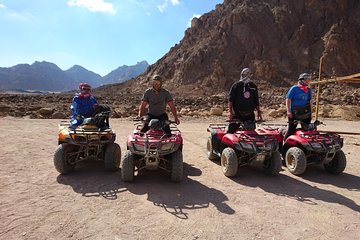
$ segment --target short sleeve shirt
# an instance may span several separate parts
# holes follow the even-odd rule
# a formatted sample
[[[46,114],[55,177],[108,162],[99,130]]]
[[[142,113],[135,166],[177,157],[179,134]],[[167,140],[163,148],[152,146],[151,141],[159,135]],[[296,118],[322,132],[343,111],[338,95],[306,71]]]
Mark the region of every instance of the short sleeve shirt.
[[[148,88],[144,93],[142,100],[143,101],[147,102],[149,105],[149,113],[156,116],[159,116],[165,113],[166,113],[166,107],[167,103],[173,100],[173,99],[170,93],[165,89],[161,88],[159,92],[157,94],[156,91],[152,88]]]
[[[287,98],[290,99],[291,99],[291,107],[305,106],[310,103],[310,101],[312,97],[312,91],[310,87],[308,90],[308,92],[305,92],[295,85],[296,86],[291,87],[287,94]]]

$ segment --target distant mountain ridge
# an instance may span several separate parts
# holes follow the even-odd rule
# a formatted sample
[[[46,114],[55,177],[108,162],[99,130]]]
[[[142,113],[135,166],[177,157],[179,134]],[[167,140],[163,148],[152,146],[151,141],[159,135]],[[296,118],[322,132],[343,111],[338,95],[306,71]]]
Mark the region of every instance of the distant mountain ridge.
[[[149,65],[146,61],[142,61],[132,66],[125,65],[120,67],[103,77],[98,74],[88,70],[82,66],[76,65],[64,71],[57,66],[56,64],[44,61],[40,62],[37,61],[32,64],[19,64],[12,67],[4,68],[0,67],[0,91],[19,90],[53,91],[57,92],[75,90],[80,82],[86,82],[90,84],[94,87],[96,87],[107,84],[120,83],[136,77],[146,71]]]

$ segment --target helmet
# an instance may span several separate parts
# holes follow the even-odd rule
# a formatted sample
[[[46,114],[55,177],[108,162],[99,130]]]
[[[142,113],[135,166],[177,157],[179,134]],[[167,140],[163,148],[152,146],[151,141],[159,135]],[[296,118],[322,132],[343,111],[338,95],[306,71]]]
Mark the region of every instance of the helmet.
[[[310,79],[310,74],[306,73],[302,73],[301,75],[300,73],[298,80],[301,81],[306,79]]]
[[[252,72],[251,71],[249,68],[244,68],[243,70],[242,68],[241,75],[242,78],[251,77]]]

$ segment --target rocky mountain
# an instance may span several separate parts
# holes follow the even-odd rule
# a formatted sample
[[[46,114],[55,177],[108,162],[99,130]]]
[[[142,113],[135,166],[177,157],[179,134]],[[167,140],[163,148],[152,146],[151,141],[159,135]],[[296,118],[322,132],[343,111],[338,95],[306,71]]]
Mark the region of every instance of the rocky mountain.
[[[114,70],[105,76],[103,78],[102,82],[103,84],[107,84],[120,83],[125,81],[136,77],[145,72],[145,71],[149,66],[150,65],[146,61],[142,61],[135,64],[137,65],[129,66],[125,65],[118,68]]]
[[[119,83],[135,77],[143,73],[149,65],[146,61],[140,62],[133,66],[122,66],[103,77],[78,65],[76,65],[65,71],[61,70],[58,66],[52,63],[43,61],[44,62],[36,62],[30,65],[28,64],[21,64],[7,68],[0,68],[0,91],[14,90],[19,91],[26,90],[49,91],[67,91],[77,89],[78,83],[83,82],[89,82],[94,88],[105,84],[114,83]]]
[[[46,62],[36,62],[31,65],[27,64],[21,64],[8,68],[0,68],[0,90],[31,90],[54,91],[64,91],[76,88],[76,85],[72,79],[67,76],[58,66],[52,63]]]
[[[73,79],[77,85],[81,82],[86,82],[95,87],[101,85],[102,83],[102,78],[100,75],[88,70],[83,67],[78,65],[75,65],[69,69],[65,71],[66,75]]]
[[[323,76],[341,76],[360,72],[360,52],[358,48],[360,44],[360,0],[330,0],[326,1],[304,0],[225,0],[223,4],[218,4],[213,11],[192,20],[191,27],[186,30],[184,37],[179,43],[172,47],[168,53],[148,68],[147,72],[136,79],[120,86],[119,89],[128,87],[139,91],[154,73],[162,74],[167,80],[167,87],[186,94],[194,88],[194,94],[202,95],[211,94],[227,91],[232,83],[239,79],[241,69],[248,66],[255,72],[254,77],[258,84],[269,90],[269,87],[287,87],[296,82],[297,76],[303,72],[309,72],[317,76],[319,65],[319,59],[323,56]]]

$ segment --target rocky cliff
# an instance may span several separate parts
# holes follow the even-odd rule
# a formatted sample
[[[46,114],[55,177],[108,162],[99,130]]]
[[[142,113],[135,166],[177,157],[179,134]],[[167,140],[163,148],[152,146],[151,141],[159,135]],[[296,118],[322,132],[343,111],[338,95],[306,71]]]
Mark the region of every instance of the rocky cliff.
[[[152,74],[157,73],[162,74],[167,80],[167,87],[171,89],[194,88],[198,94],[215,93],[228,89],[232,83],[238,79],[242,68],[251,67],[255,73],[254,77],[260,85],[281,86],[286,87],[295,82],[299,73],[304,72],[309,72],[317,76],[320,57],[324,56],[323,72],[324,76],[340,76],[360,72],[360,52],[358,48],[360,44],[360,0],[330,0],[326,1],[308,0],[225,0],[223,4],[219,4],[213,11],[192,20],[191,27],[185,31],[184,38],[165,55],[149,68],[147,72],[132,82],[131,87],[135,89],[141,89]]]

